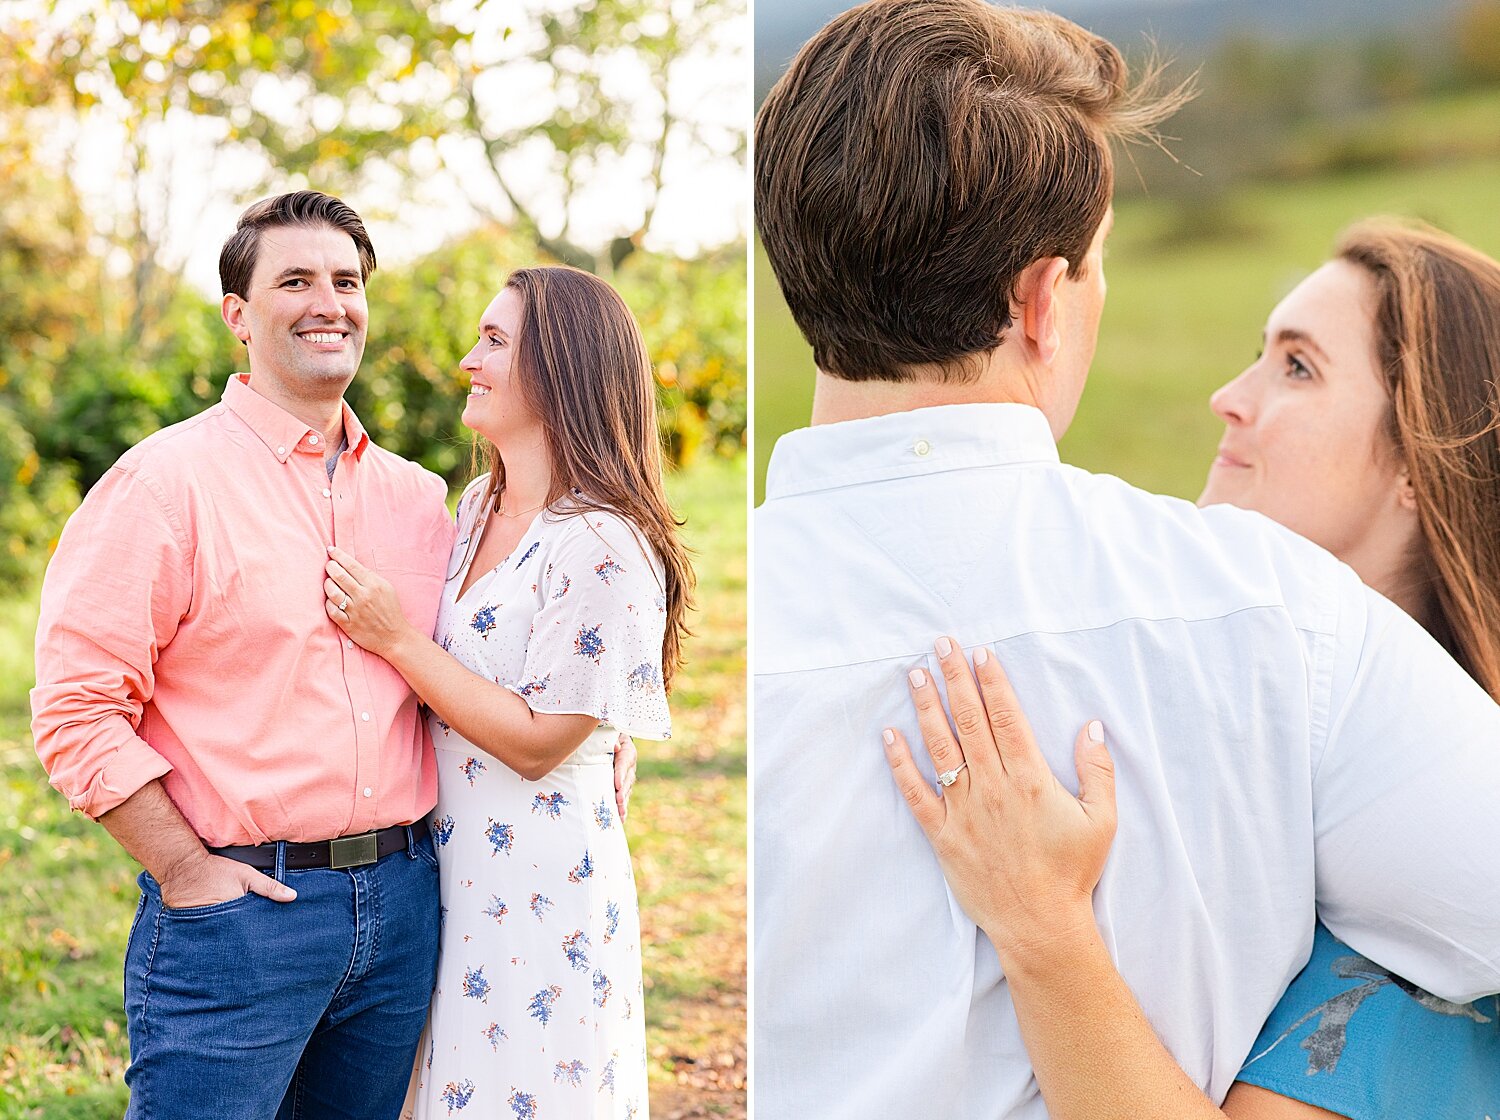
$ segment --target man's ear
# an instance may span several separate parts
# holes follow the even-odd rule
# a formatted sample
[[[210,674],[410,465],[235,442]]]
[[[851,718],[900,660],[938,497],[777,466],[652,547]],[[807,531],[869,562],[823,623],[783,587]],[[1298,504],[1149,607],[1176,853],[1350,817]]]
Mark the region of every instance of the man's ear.
[[[1027,267],[1018,278],[1016,295],[1021,311],[1019,325],[1044,364],[1052,364],[1061,346],[1060,309],[1058,295],[1069,266],[1068,260],[1060,257],[1038,259]]]
[[[245,315],[245,299],[234,293],[226,293],[221,300],[221,317],[234,335],[243,343],[247,345],[250,337],[249,325]]]

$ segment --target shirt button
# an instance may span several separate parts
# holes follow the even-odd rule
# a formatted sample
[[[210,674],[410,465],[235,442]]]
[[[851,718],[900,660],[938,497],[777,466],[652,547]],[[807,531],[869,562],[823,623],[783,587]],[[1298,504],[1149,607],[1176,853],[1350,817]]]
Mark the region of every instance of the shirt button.
[[[324,488],[322,491],[322,495],[326,498],[331,497],[332,493],[330,489]]]
[[[283,446],[278,446],[277,451],[277,455],[286,455],[286,448]]]
[[[371,797],[373,792],[370,787],[365,787],[363,790],[363,796],[367,798]]]
[[[308,443],[316,445],[319,441],[319,437],[315,434],[310,434],[308,437]]]
[[[350,649],[354,649],[354,644],[352,640],[346,640],[346,648]]]
[[[925,439],[919,439],[914,445],[913,450],[919,456],[927,456],[931,450],[931,444]]]
[[[361,712],[361,719],[367,722],[370,720],[370,716],[368,712]]]

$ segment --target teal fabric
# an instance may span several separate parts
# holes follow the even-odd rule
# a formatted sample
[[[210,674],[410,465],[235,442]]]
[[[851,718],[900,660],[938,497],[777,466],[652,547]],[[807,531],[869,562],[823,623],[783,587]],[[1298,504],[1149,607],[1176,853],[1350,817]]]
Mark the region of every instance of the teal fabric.
[[[1311,959],[1271,1014],[1238,1079],[1356,1120],[1500,1120],[1500,1000],[1492,996],[1465,1006],[1437,999],[1354,952],[1319,923]]]

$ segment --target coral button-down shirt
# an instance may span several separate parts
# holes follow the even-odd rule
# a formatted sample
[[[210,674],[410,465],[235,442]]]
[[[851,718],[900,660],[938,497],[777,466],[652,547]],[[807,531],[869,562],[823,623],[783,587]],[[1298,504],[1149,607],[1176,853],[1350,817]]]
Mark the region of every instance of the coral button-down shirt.
[[[325,468],[323,436],[251,389],[249,375],[235,375],[219,404],[132,447],[92,490],[69,522],[45,577],[36,647],[37,684],[31,695],[35,744],[53,785],[79,810],[96,819],[157,777],[197,834],[209,845],[320,840],[415,821],[436,803],[435,763],[416,696],[394,668],[346,639],[325,614],[323,585],[327,546],[335,543],[390,579],[412,624],[430,633],[438,607],[453,536],[442,479],[372,443],[352,411],[343,406],[347,443],[330,480]]]

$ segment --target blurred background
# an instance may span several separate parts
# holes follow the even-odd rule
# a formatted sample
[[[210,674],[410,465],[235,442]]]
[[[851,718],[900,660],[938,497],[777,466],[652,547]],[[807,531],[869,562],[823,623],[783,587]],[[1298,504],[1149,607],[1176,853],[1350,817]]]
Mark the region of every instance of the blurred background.
[[[1357,219],[1383,213],[1423,218],[1493,255],[1500,255],[1500,0],[1056,0],[1047,7],[1110,39],[1138,66],[1155,48],[1179,79],[1196,72],[1199,97],[1163,127],[1172,157],[1139,146],[1117,152],[1116,220],[1106,259],[1109,290],[1093,372],[1061,452],[1065,460],[1159,492],[1196,499],[1223,429],[1207,407],[1209,394],[1255,358],[1265,317],[1279,298],[1327,257],[1339,231]],[[763,254],[756,252],[754,287],[756,498],[762,501],[765,464],[777,435],[807,422],[812,388],[811,356],[784,307]],[[802,42],[846,4],[757,0],[755,11],[756,94],[758,104]]]
[[[744,1115],[746,284],[745,126],[750,98],[745,0],[8,0],[0,7],[0,653],[0,1117],[118,1117],[125,1106],[120,967],[136,895],[133,864],[99,826],[73,814],[47,783],[30,744],[28,699],[39,579],[65,517],[126,446],[217,401],[243,353],[218,319],[217,253],[241,209],[258,198],[309,185],[345,197],[367,220],[381,264],[369,283],[370,329],[363,367],[348,397],[376,441],[462,485],[470,448],[458,421],[468,381],[457,370],[483,308],[514,266],[557,261],[594,271],[619,288],[640,321],[656,367],[662,431],[675,466],[668,485],[699,571],[698,609],[673,705],[676,735],[669,744],[644,743],[630,826],[642,907],[653,1113],[659,1118]]]

